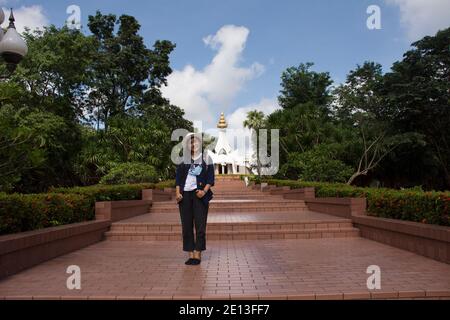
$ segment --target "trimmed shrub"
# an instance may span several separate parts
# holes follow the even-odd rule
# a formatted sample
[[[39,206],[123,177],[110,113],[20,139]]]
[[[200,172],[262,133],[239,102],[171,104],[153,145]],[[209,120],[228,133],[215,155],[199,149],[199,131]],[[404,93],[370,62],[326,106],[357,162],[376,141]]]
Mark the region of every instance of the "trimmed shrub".
[[[82,195],[89,198],[92,202],[99,201],[107,201],[130,200],[136,200],[141,199],[142,192],[140,191],[143,189],[148,189],[155,188],[155,184],[151,183],[145,183],[141,184],[135,184],[113,185],[96,185],[83,187],[65,188],[53,188],[49,191],[53,193],[74,194]]]
[[[119,164],[111,169],[107,175],[106,175],[100,180],[100,184],[114,185],[118,184],[137,183],[149,183],[158,181],[158,175],[155,168],[151,165],[135,162],[130,162],[128,163],[123,163]]]
[[[154,187],[157,189],[171,188],[175,188],[176,185],[175,180],[166,180],[168,181],[163,181],[155,184]]]
[[[415,189],[399,190],[383,188],[367,188],[350,186],[346,184],[336,183],[304,182],[300,181],[286,180],[265,179],[262,181],[280,186],[288,186],[292,188],[315,187],[316,197],[366,197],[368,206],[367,210],[369,215],[386,218],[398,219],[417,222],[446,226],[450,226],[450,192],[426,192]]]
[[[0,235],[27,231],[49,227],[92,220],[95,218],[95,201],[141,200],[142,193],[142,189],[161,189],[175,186],[175,180],[170,180],[157,183],[130,184],[128,185],[97,185],[84,187],[64,188],[51,188],[48,193],[38,194],[12,194],[0,193]]]
[[[283,174],[289,172],[304,181],[331,182],[345,182],[349,179],[353,172],[352,168],[341,161],[333,157],[333,153],[326,146],[320,147],[322,148],[316,147],[315,149],[301,153],[297,152],[289,153],[287,163],[279,170]]]
[[[67,224],[80,222],[94,219],[94,208],[91,201],[84,196],[75,194],[60,194],[50,193],[48,194],[0,194],[0,235],[20,232]]]

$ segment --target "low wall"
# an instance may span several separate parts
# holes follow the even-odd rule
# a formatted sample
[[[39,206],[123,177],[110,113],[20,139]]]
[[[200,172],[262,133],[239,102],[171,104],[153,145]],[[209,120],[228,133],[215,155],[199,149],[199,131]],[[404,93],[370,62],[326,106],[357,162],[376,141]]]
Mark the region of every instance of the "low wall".
[[[2,236],[0,238],[0,279],[9,276],[48,260],[71,252],[93,244],[102,240],[104,234],[110,226],[110,221],[101,220],[99,221],[92,221],[42,229],[20,233]]]
[[[366,214],[366,198],[309,198],[304,199],[307,206],[311,211],[315,211],[324,213],[345,218],[350,218],[353,216],[362,215]]]
[[[175,191],[174,190],[176,189],[169,188],[165,188],[164,190],[154,189],[146,189],[142,190],[142,200],[153,201],[170,201]]]
[[[418,254],[445,263],[450,264],[450,228],[442,226],[424,224],[415,222],[367,216],[366,209],[367,204],[365,198],[314,198],[314,188],[300,188],[283,192],[284,199],[297,199],[304,200],[308,208],[313,211],[324,213],[345,218],[352,219],[353,225],[360,230],[360,235],[365,238]],[[282,192],[275,189],[273,192]]]
[[[430,225],[414,222],[392,219],[381,218],[368,216],[354,216],[352,219],[355,226],[360,229],[361,236],[379,242],[402,249],[443,262],[450,264],[450,228],[442,226]]]
[[[279,187],[272,187],[268,190],[271,195],[282,195],[286,192],[290,190],[290,187],[285,186],[281,186]]]
[[[284,198],[287,199],[297,199],[301,200],[310,199],[314,199],[315,197],[315,189],[312,187],[308,187],[304,188],[292,189],[293,190],[288,189],[283,192],[282,193]],[[284,188],[288,188],[290,187],[286,187]]]
[[[152,201],[148,200],[126,200],[122,201],[111,201],[95,202],[95,215],[97,220],[109,220],[113,222],[130,218],[135,216],[144,214],[149,212]]]
[[[171,199],[174,189],[168,188],[165,190],[143,190],[143,198],[149,198],[152,200],[145,200],[105,201],[95,203],[95,214],[96,220],[86,222],[78,223],[8,235],[0,236],[0,278],[6,277],[48,260],[71,252],[93,244],[104,239],[104,233],[109,230],[111,223],[117,221],[148,213],[153,200],[154,201],[163,201]]]
[[[268,185],[262,184],[261,187],[261,191],[264,192],[270,193],[273,190],[279,190],[279,187],[272,185]]]
[[[315,198],[315,189],[312,187],[308,187],[289,190],[283,190],[279,187],[270,192],[274,194],[283,194],[283,199],[298,200],[304,200],[309,210],[328,214],[345,218],[350,218],[354,215],[365,215],[366,209],[366,198]]]

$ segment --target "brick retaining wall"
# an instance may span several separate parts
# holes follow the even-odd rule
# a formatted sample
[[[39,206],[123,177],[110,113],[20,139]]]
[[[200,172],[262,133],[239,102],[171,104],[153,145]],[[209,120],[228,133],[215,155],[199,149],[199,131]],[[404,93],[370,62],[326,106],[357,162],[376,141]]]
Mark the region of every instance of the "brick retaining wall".
[[[67,253],[77,250],[95,243],[101,241],[110,226],[111,222],[106,220],[92,221],[42,229],[15,234],[0,236],[0,278],[12,275],[38,264]]]

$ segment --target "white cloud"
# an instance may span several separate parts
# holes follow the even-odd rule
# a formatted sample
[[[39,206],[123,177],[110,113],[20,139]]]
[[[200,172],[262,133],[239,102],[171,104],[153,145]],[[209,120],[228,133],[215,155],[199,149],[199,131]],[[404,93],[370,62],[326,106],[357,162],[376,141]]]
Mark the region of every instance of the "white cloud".
[[[25,26],[33,30],[37,28],[41,28],[49,24],[49,21],[45,14],[43,7],[39,5],[34,5],[30,6],[23,6],[17,9],[14,9],[15,25],[18,32],[21,33],[25,30]],[[3,27],[8,27],[9,21],[10,9],[6,8],[2,8],[5,14],[5,22],[3,23]]]
[[[243,123],[247,117],[247,113],[254,110],[261,111],[267,116],[276,110],[280,108],[278,104],[277,99],[262,98],[259,103],[253,103],[243,107],[236,109],[232,114],[227,117],[226,116],[229,128],[239,129],[243,128]]]
[[[409,40],[414,41],[418,40],[427,35],[434,35],[439,30],[450,26],[450,0],[384,0],[389,4],[398,6],[400,10],[401,23],[406,29]]]
[[[254,110],[261,111],[267,116],[276,110],[280,108],[277,99],[262,98],[258,103],[253,103],[243,107],[237,109],[229,115],[226,118],[228,124],[228,128],[236,130],[237,136],[242,137],[247,137],[245,145],[237,145],[238,152],[242,157],[247,152],[251,155],[251,145],[248,143],[251,141],[250,136],[250,130],[243,127],[243,123],[247,117],[247,113]]]
[[[217,52],[211,62],[202,70],[196,70],[192,65],[188,65],[182,70],[175,70],[168,78],[168,86],[162,88],[162,92],[165,97],[169,98],[172,103],[184,109],[186,113],[186,117],[191,120],[202,120],[206,127],[214,125],[220,112],[227,112],[236,96],[244,87],[246,82],[259,76],[264,72],[264,66],[256,62],[247,67],[240,67],[242,55],[249,34],[249,30],[243,26],[225,25],[214,35],[209,35],[203,39],[204,44]]]

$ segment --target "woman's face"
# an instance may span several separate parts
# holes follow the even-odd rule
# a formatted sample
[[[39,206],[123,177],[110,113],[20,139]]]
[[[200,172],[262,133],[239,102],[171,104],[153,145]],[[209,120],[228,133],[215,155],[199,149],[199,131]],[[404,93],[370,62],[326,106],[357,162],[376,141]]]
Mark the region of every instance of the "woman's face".
[[[201,144],[198,138],[193,137],[192,139],[191,137],[191,153],[194,154],[198,154],[199,150],[200,152]]]

